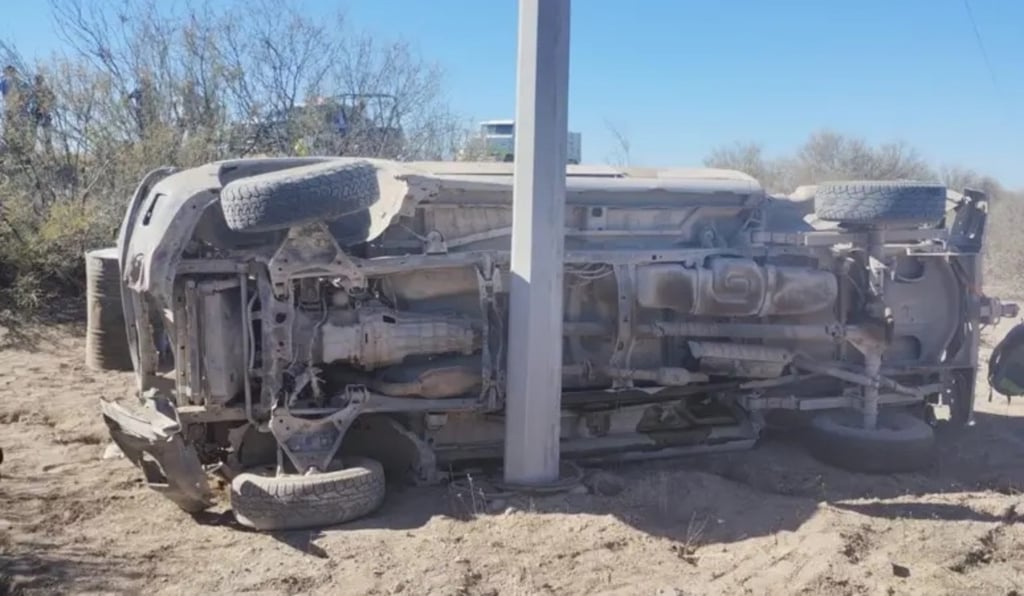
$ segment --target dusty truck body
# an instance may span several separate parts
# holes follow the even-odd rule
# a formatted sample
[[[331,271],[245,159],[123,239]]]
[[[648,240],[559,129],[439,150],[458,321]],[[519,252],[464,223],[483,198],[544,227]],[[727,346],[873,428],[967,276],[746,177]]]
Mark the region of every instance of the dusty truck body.
[[[116,443],[141,467],[149,484],[192,512],[213,504],[207,474],[219,473],[232,482],[232,507],[240,522],[263,530],[343,522],[372,511],[383,499],[385,468],[396,481],[438,482],[468,462],[499,461],[503,449],[512,164],[416,163],[333,158],[233,160],[181,171],[157,170],[143,180],[127,210],[118,239],[123,305],[138,387],[139,402],[103,402],[103,413]],[[984,197],[970,192],[947,211],[945,188],[928,184],[855,182],[818,185],[809,217],[785,197],[771,197],[748,175],[722,170],[654,170],[569,166],[567,176],[561,439],[563,458],[583,460],[663,456],[752,446],[763,429],[779,420],[804,426],[812,453],[827,461],[859,470],[889,472],[927,465],[938,424],[967,424],[971,418],[980,326],[1016,312],[1016,307],[981,295],[981,246],[986,214]]]

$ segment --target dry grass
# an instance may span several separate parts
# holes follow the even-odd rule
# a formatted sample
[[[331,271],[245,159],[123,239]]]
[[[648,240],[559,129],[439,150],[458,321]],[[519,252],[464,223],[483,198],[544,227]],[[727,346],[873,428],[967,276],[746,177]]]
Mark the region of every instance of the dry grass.
[[[508,499],[507,507],[497,509],[486,475],[474,474],[446,487],[391,490],[381,510],[355,523],[318,532],[254,533],[233,527],[224,500],[207,515],[190,518],[142,483],[140,472],[124,459],[101,459],[105,446],[94,442],[106,432],[94,406],[101,395],[122,394],[131,384],[130,375],[93,373],[80,364],[84,339],[70,333],[34,348],[0,349],[0,425],[6,458],[0,483],[0,593],[185,593],[438,594],[825,594],[1008,594],[1024,586],[1020,496],[1004,487],[1024,486],[1019,435],[1024,419],[1024,405],[979,401],[978,426],[941,449],[943,465],[916,475],[860,476],[827,467],[788,441],[767,440],[752,451],[588,470],[588,490],[531,499]],[[806,479],[821,479],[822,490],[792,490]],[[1012,323],[1007,321],[985,335],[999,337]]]
[[[1017,193],[1008,195],[992,204],[988,221],[985,251],[985,285],[988,292],[1009,297],[1017,297],[1024,289],[1024,194]]]

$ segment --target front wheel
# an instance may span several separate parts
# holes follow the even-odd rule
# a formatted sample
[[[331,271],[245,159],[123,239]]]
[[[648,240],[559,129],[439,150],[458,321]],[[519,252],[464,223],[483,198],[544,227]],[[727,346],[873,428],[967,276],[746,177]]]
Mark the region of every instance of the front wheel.
[[[377,168],[365,160],[334,160],[325,162],[265,173],[233,181],[224,186],[220,194],[220,201],[226,224],[233,231],[253,233],[281,230],[316,221],[331,221],[366,209],[379,200],[381,191],[377,177]]]
[[[932,461],[935,445],[934,429],[926,422],[908,412],[900,410],[883,410],[879,412],[876,429],[863,429],[863,414],[855,410],[837,410],[820,413],[812,419],[807,438],[808,449],[813,456],[826,463],[852,471],[871,473],[892,473],[916,471],[927,467]]]
[[[337,525],[368,515],[382,504],[385,494],[385,475],[382,465],[374,459],[347,456],[326,472],[306,475],[290,474],[275,476],[271,470],[241,473],[231,483],[231,506],[236,520],[243,526],[265,531],[297,529]]]

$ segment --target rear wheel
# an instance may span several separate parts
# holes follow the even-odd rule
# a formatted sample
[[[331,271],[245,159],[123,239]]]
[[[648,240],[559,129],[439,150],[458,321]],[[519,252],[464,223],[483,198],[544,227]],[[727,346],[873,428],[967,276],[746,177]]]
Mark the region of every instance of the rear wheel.
[[[851,181],[820,183],[815,190],[815,215],[822,220],[860,226],[908,226],[933,225],[942,220],[946,213],[946,189],[942,184],[896,181]]]
[[[839,410],[823,412],[812,419],[807,438],[808,448],[813,456],[826,463],[854,471],[872,473],[890,473],[915,471],[926,467],[931,463],[935,445],[935,437],[933,429],[928,423],[906,411],[882,409],[879,413],[876,429],[863,429],[863,414],[855,410]]]

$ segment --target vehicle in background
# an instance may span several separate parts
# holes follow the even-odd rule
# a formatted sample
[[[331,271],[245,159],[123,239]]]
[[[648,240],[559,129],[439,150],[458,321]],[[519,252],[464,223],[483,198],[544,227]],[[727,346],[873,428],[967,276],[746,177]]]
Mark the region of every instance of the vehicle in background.
[[[398,102],[394,96],[386,94],[361,94],[351,93],[327,97],[318,97],[307,103],[298,103],[287,108],[275,110],[235,128],[230,148],[233,154],[268,153],[335,156],[358,155],[372,157],[400,158],[406,141],[402,127]]]
[[[470,139],[464,151],[464,155],[472,153],[474,158],[467,161],[488,160],[507,162],[514,162],[515,132],[514,120],[490,120],[480,123],[478,135]],[[567,138],[567,163],[576,165],[581,163],[581,133],[569,131]]]

